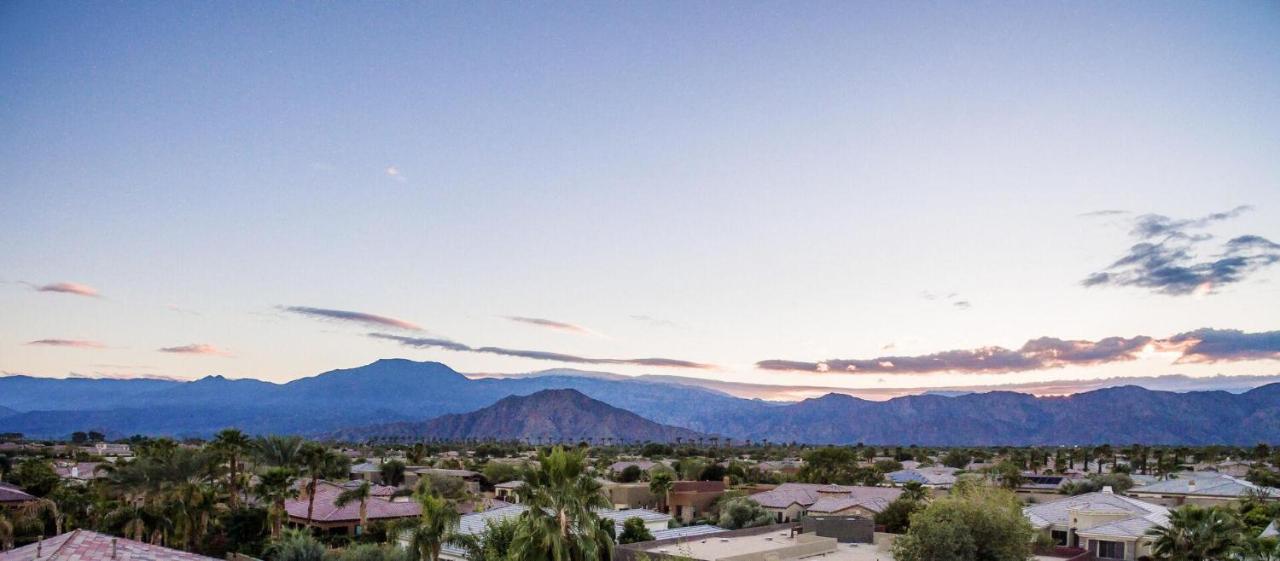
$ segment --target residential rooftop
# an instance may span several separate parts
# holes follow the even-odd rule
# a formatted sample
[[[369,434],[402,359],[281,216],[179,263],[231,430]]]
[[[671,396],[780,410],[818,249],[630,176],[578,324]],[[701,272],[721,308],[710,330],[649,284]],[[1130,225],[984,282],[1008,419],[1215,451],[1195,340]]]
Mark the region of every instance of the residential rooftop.
[[[214,558],[80,529],[72,531],[0,554],[0,561],[87,561],[220,561]]]

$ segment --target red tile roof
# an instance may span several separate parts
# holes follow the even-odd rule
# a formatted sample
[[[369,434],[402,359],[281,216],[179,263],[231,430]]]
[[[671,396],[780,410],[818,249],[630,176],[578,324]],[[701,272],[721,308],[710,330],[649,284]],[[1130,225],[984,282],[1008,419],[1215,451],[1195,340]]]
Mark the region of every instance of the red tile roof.
[[[35,561],[38,549],[40,554],[39,561],[220,561],[215,558],[207,557],[191,553],[102,534],[86,530],[75,530],[45,540],[36,544],[31,544],[0,554],[0,561]],[[113,555],[113,540],[115,543]]]
[[[672,483],[672,493],[682,493],[693,492],[697,493],[720,492],[726,490],[723,481],[677,481]]]
[[[339,508],[335,503],[341,491],[335,486],[318,486],[313,515],[313,521],[323,523],[346,522],[359,522],[360,503],[356,501]],[[421,506],[416,502],[409,500],[392,501],[374,496],[366,502],[368,520],[409,518],[421,515]],[[286,501],[286,509],[290,517],[299,521],[305,521],[307,517],[308,501],[305,497]]]

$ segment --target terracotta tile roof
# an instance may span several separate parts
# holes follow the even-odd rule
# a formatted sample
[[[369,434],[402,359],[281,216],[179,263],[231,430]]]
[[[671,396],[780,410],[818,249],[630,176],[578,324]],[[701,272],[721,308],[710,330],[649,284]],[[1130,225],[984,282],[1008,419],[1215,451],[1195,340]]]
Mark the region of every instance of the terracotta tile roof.
[[[693,492],[697,493],[720,492],[726,490],[723,481],[675,481],[672,486],[672,493],[686,493]]]
[[[359,522],[360,503],[356,501],[339,508],[335,503],[340,492],[340,487],[330,484],[330,486],[318,486],[313,515],[313,521],[324,523],[347,522]],[[377,496],[368,500],[366,504],[367,516],[369,520],[408,518],[421,515],[421,507],[417,502],[409,500],[392,501]],[[291,519],[306,521],[309,502],[305,497],[286,501],[286,509]]]
[[[220,561],[215,558],[207,557],[191,553],[102,534],[86,530],[74,530],[46,540],[28,545],[0,554],[0,561],[35,561],[38,548],[40,553],[39,561]],[[115,544],[113,557],[113,539]]]
[[[371,495],[377,497],[389,497],[397,491],[397,487],[370,483],[370,491]],[[348,490],[357,488],[365,482],[357,480],[354,480],[343,483],[341,489]]]
[[[21,503],[35,500],[36,498],[19,487],[5,483],[0,482],[0,503]]]

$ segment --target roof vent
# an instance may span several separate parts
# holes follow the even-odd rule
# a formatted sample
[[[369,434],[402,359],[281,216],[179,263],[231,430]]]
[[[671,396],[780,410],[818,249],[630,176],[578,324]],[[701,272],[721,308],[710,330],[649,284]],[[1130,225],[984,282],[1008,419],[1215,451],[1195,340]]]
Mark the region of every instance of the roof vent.
[[[1103,487],[1101,492],[1105,494],[1114,494],[1113,487],[1108,485]]]

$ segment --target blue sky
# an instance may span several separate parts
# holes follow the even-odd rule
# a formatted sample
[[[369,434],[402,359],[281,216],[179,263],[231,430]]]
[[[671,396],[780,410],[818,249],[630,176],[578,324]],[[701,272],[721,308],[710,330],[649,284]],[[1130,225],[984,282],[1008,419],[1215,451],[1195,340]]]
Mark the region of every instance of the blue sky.
[[[1218,284],[1179,294],[1125,266],[1099,286],[1081,284],[1147,241],[1188,252],[1187,269],[1228,256],[1233,238],[1280,240],[1280,12],[1275,3],[1041,3],[1016,6],[906,3],[285,4],[57,4],[26,2],[0,5],[0,225],[0,371],[48,375],[225,375],[283,380],[390,356],[440,360],[466,372],[516,372],[566,366],[622,372],[690,375],[730,381],[855,387],[1017,383],[1116,376],[1277,374],[1280,270],[1268,245],[1248,247],[1249,265]],[[864,365],[995,347],[1011,350],[1031,366],[1000,370],[942,367],[907,373]],[[1114,336],[1133,344],[1098,360],[1040,360],[1023,343],[1043,337],[1093,344]],[[1190,220],[1249,206],[1221,220],[1178,224],[1179,238],[1142,239],[1133,233],[1145,214]],[[1188,355],[1188,332],[1221,329],[1231,351]],[[624,360],[661,357],[711,367],[686,369]],[[761,361],[802,362],[803,369],[766,370]],[[37,289],[75,282],[99,293]],[[397,325],[327,310],[396,318]],[[624,362],[567,362],[562,355]],[[827,367],[861,360],[861,371]]]

